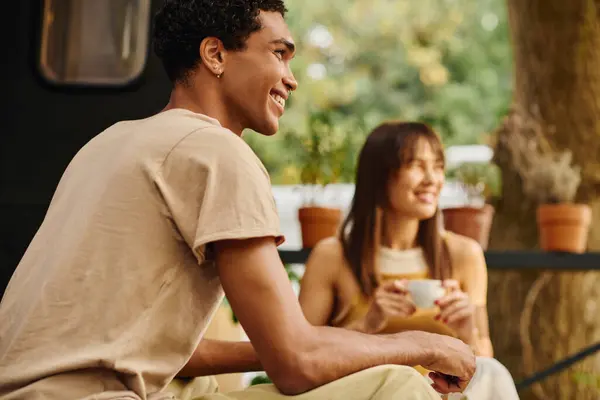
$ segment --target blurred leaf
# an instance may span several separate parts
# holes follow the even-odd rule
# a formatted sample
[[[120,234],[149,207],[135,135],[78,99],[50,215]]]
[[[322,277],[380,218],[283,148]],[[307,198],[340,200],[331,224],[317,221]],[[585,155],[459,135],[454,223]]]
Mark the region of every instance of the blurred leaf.
[[[480,204],[500,196],[502,189],[501,169],[496,164],[492,163],[485,163],[467,162],[447,171],[446,177],[457,180],[462,185],[469,198],[469,202],[475,204]]]
[[[266,375],[258,375],[253,378],[250,383],[250,387],[251,386],[262,384],[271,384],[272,382],[269,377],[265,374]]]

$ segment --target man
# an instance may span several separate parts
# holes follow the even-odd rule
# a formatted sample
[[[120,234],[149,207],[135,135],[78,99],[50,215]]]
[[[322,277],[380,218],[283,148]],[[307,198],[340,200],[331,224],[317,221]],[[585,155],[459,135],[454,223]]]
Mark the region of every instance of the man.
[[[164,111],[145,120],[120,122],[94,138],[75,156],[62,177],[45,218],[9,283],[0,307],[0,392],[3,399],[171,399],[164,389],[175,376],[190,377],[265,369],[279,391],[271,387],[232,394],[232,398],[264,399],[304,393],[309,398],[360,399],[364,398],[437,399],[435,391],[409,365],[421,365],[433,371],[433,388],[440,392],[462,391],[474,374],[475,358],[468,347],[455,339],[413,332],[389,336],[370,336],[334,328],[311,326],[304,317],[275,248],[282,239],[267,172],[240,136],[247,127],[266,135],[274,135],[288,96],[298,86],[289,68],[295,47],[283,18],[285,10],[282,0],[168,0],[155,19],[154,47],[174,85],[170,100]],[[223,296],[223,289],[252,344],[200,340]],[[447,381],[449,375],[459,378],[455,386]]]

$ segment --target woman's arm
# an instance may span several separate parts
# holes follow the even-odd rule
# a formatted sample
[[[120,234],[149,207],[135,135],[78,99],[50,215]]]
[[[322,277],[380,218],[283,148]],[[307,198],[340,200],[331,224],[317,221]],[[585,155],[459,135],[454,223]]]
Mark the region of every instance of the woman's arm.
[[[474,353],[479,356],[493,357],[493,348],[489,334],[489,326],[487,309],[486,304],[482,306],[475,306],[475,319],[476,331],[474,344],[472,346]]]
[[[314,326],[321,326],[328,325],[333,312],[335,297],[335,285],[340,267],[344,260],[342,251],[341,244],[337,238],[332,237],[319,242],[312,251],[305,265],[305,272],[302,279],[299,297],[299,301],[304,314],[307,320]]]
[[[480,245],[472,239],[457,235],[453,235],[449,248],[454,255],[453,260],[453,266],[456,270],[456,274],[462,289],[468,296],[473,306],[474,322],[475,330],[468,344],[471,345],[477,355],[488,357],[493,357],[493,349],[489,335],[489,326],[487,308],[487,287],[488,283],[487,268],[483,251]]]

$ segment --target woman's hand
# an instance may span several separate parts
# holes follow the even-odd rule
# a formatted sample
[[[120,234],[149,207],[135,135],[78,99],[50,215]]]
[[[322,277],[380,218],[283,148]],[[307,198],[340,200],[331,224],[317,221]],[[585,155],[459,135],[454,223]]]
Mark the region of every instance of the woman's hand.
[[[461,290],[459,283],[455,280],[444,280],[443,285],[448,291],[447,295],[437,300],[436,303],[440,309],[440,314],[435,317],[447,324],[452,329],[453,329],[461,340],[468,344],[473,345],[476,340],[476,328],[474,314],[474,307],[470,300],[468,295]]]
[[[406,280],[395,280],[386,282],[377,288],[374,295],[368,311],[363,321],[363,327],[365,332],[370,333],[377,333],[382,331],[387,325],[389,317],[407,317],[411,315],[416,311],[416,307],[409,297],[406,285]]]

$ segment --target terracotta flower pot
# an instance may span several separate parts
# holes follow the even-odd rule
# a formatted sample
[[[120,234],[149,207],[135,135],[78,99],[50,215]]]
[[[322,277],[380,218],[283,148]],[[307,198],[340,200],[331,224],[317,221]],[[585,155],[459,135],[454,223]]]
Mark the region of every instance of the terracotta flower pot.
[[[545,204],[539,206],[537,210],[537,218],[539,234],[540,247],[546,251],[553,251],[579,253],[585,252],[587,247],[587,238],[592,216],[591,208],[585,204]]]
[[[298,210],[298,216],[301,227],[303,248],[312,248],[321,240],[328,237],[335,236],[341,223],[342,216],[342,212],[339,208],[317,207],[303,207]]]
[[[444,227],[449,231],[472,238],[478,242],[484,250],[488,248],[490,230],[492,225],[494,209],[491,205],[487,204],[482,207],[465,207],[447,208],[442,210],[444,221]]]

